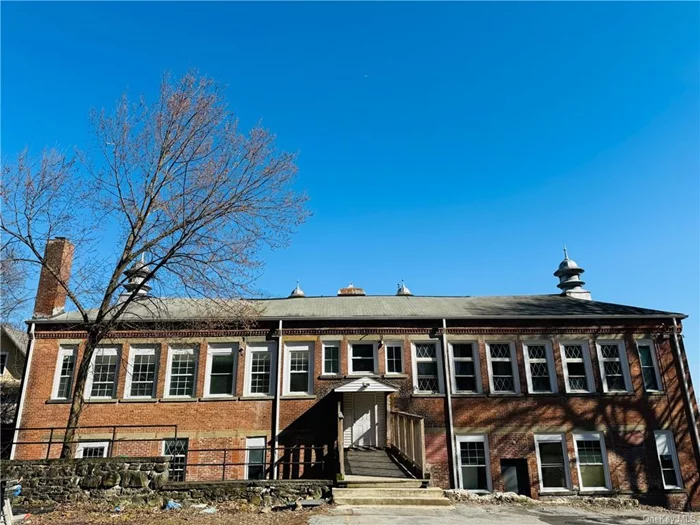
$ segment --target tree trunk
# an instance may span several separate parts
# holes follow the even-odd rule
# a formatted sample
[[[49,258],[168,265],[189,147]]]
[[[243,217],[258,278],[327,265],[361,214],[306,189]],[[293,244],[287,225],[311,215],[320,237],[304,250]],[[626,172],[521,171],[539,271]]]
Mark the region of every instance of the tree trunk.
[[[74,456],[75,442],[75,436],[79,423],[80,418],[85,401],[85,388],[94,351],[102,337],[101,330],[94,328],[89,328],[88,334],[79,367],[72,398],[71,407],[65,433],[60,458],[71,458]]]

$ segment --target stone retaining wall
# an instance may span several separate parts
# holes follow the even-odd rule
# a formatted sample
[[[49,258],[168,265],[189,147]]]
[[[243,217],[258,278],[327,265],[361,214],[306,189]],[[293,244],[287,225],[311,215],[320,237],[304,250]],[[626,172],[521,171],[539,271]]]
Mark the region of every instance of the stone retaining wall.
[[[145,458],[116,457],[110,458],[3,461],[0,467],[0,478],[5,479],[17,479],[22,477],[22,495],[12,501],[17,505],[86,501],[105,501],[114,504],[125,501],[135,504],[161,505],[169,499],[185,504],[236,501],[262,507],[286,504],[299,499],[313,499],[330,498],[332,484],[330,480],[276,480],[209,482],[168,482],[169,459],[165,457]]]

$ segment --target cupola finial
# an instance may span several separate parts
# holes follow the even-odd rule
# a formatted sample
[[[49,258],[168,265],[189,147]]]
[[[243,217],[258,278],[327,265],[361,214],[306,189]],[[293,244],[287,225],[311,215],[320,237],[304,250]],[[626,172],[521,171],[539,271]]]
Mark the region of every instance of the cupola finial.
[[[298,278],[297,280],[295,289],[290,293],[289,298],[305,297],[305,293],[303,291],[300,287]]]

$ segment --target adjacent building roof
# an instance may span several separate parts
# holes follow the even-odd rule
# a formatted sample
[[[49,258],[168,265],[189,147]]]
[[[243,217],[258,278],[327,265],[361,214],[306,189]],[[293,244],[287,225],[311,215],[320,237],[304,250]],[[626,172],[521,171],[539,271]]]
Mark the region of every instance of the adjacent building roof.
[[[27,344],[28,342],[28,337],[26,333],[22,331],[16,329],[9,325],[3,324],[1,327],[1,331],[8,337],[20,352],[24,355],[26,355]]]
[[[686,318],[684,314],[589,300],[585,300],[559,295],[528,295],[520,296],[462,297],[398,296],[360,296],[304,297],[226,301],[186,299],[168,299],[146,298],[132,304],[123,316],[124,321],[189,320],[231,317],[234,311],[247,312],[253,317],[263,320],[324,319],[334,320],[407,319],[465,319],[582,318]],[[82,317],[76,312],[66,312],[50,318],[34,320],[39,323],[80,323]]]

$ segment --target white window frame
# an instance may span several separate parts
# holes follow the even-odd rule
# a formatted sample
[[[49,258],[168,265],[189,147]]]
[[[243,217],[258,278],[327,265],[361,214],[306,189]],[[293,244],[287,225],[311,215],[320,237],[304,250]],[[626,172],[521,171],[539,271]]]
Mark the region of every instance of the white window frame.
[[[404,374],[405,366],[404,351],[404,347],[403,342],[399,341],[390,341],[384,342],[385,366],[386,376],[396,375],[400,375]],[[389,372],[388,367],[389,360],[388,351],[388,347],[399,347],[400,349],[401,364],[400,371],[396,372]]]
[[[543,433],[543,434],[534,434],[536,456],[538,469],[538,481],[541,493],[554,492],[560,492],[571,491],[572,483],[571,477],[567,441],[565,433]],[[539,446],[541,442],[558,442],[562,446],[565,476],[566,487],[550,487],[546,488],[543,486],[542,467]]]
[[[612,486],[604,435],[599,432],[574,432],[573,434],[574,446],[579,483],[581,492],[590,491],[599,491],[610,490]],[[591,487],[584,487],[583,483],[583,479],[581,471],[581,465],[577,440],[594,441],[598,441],[600,445],[605,481],[605,486]]]
[[[522,341],[524,360],[526,371],[527,384],[529,393],[535,395],[541,395],[554,394],[558,393],[558,389],[556,375],[556,371],[554,363],[552,345],[550,341],[542,340],[528,340]],[[545,346],[545,359],[547,363],[550,386],[550,392],[533,391],[533,387],[531,365],[531,359],[529,355],[529,346]]]
[[[322,375],[333,376],[337,376],[341,375],[341,341],[322,341]],[[326,370],[326,352],[327,348],[337,348],[338,372],[330,372]]]
[[[255,437],[246,437],[246,450],[245,479],[248,480],[249,478],[250,449],[263,449],[263,460],[262,464],[263,468],[263,475],[262,479],[266,479],[265,473],[267,465],[267,460],[265,452],[267,448],[267,438],[264,436],[259,436]]]
[[[490,394],[495,395],[507,395],[520,394],[521,392],[518,367],[517,364],[515,343],[511,341],[501,340],[485,341],[486,354],[488,369]],[[512,370],[514,387],[514,391],[495,391],[494,387],[493,366],[492,368],[493,359],[490,350],[492,344],[508,344],[510,352],[510,359]],[[497,358],[497,362],[502,361],[502,358]]]
[[[491,466],[491,462],[488,438],[487,434],[472,434],[470,435],[456,435],[458,466],[458,482],[460,490],[463,486],[463,477],[462,468],[461,445],[462,442],[482,442],[484,446],[486,473],[487,489],[464,489],[470,492],[480,494],[484,494],[492,492],[493,488],[492,485]]]
[[[630,374],[630,369],[627,356],[627,351],[625,341],[619,340],[596,340],[596,346],[602,383],[604,392],[619,393],[632,393],[632,386]],[[619,361],[622,370],[623,380],[625,384],[625,390],[610,390],[608,384],[607,376],[605,372],[604,362],[614,362]],[[618,349],[618,359],[610,358],[604,358],[602,354],[602,345],[616,345]]]
[[[670,430],[655,430],[654,435],[657,458],[660,470],[661,479],[664,489],[669,490],[678,489],[682,489],[683,480],[680,469],[678,457],[673,434]],[[663,473],[663,466],[661,465],[660,440],[664,440],[667,448],[671,455],[676,477],[680,484],[678,485],[667,485]]]
[[[648,389],[644,383],[643,372],[642,375],[642,382],[645,392],[659,393],[664,391],[657,357],[657,350],[655,342],[650,339],[641,339],[639,340],[635,340],[635,344],[637,349],[637,354],[640,364],[640,371],[643,370],[639,348],[640,345],[650,347],[650,352],[655,375],[658,387],[658,389]]]
[[[232,343],[224,342],[222,343],[209,343],[207,350],[207,358],[205,370],[204,397],[211,398],[231,398],[235,396],[237,383],[237,378],[239,343]],[[211,375],[214,356],[225,356],[231,354],[233,355],[232,386],[232,393],[214,394],[210,393],[211,385]]]
[[[244,395],[247,397],[270,397],[275,395],[276,389],[277,344],[265,342],[255,342],[246,344],[245,355],[245,364]],[[269,352],[270,360],[270,375],[269,388],[267,393],[251,393],[252,367],[252,354],[256,352]]]
[[[127,367],[127,371],[125,379],[124,398],[129,399],[152,399],[156,397],[157,388],[159,363],[157,347],[154,345],[130,345]],[[149,396],[132,396],[130,391],[131,391],[134,363],[136,355],[153,355],[155,358],[155,365],[154,378],[152,390],[152,394]]]
[[[348,375],[361,376],[374,375],[378,375],[378,343],[375,341],[348,341]],[[373,372],[367,372],[361,371],[355,372],[353,369],[353,349],[355,345],[372,345],[373,351],[374,368]]]
[[[595,384],[593,378],[591,359],[589,345],[588,341],[582,340],[560,340],[559,345],[565,384],[565,389],[566,393],[577,394],[588,394],[595,393]],[[565,349],[567,345],[582,345],[582,361],[584,365],[584,369],[586,374],[586,380],[588,389],[586,391],[580,390],[572,390],[570,386],[569,379],[568,362],[578,362],[574,360],[566,358]]]
[[[453,341],[448,341],[449,358],[453,365],[451,371],[452,391],[457,394],[468,393],[481,394],[483,389],[480,364],[480,352],[478,340],[455,340]],[[454,345],[458,345],[460,344],[471,344],[473,352],[472,355],[472,362],[474,363],[476,388],[476,391],[460,390],[458,389],[456,376],[456,367],[454,364],[459,361],[462,362],[469,362],[469,359],[465,358],[456,358],[454,354]]]
[[[104,447],[104,453],[102,457],[105,458],[108,456],[109,450],[109,442],[105,441],[81,441],[76,444],[75,458],[83,458],[83,452],[85,448]]]
[[[199,360],[199,344],[186,344],[184,345],[169,345],[168,350],[168,355],[166,369],[166,373],[163,397],[171,399],[189,399],[196,398],[197,391]],[[194,372],[193,390],[191,395],[170,395],[170,389],[173,355],[179,355],[192,354],[194,357]]]
[[[293,341],[284,343],[284,383],[283,394],[292,396],[297,395],[313,395],[314,389],[314,359],[315,343],[312,341]],[[291,353],[296,352],[308,352],[307,387],[305,391],[291,391]]]
[[[7,369],[7,364],[9,360],[9,353],[6,351],[0,351],[0,375],[4,375],[4,374]]]
[[[120,358],[121,350],[120,346],[109,346],[105,345],[96,347],[93,352],[90,363],[84,391],[84,400],[98,400],[117,399],[118,393],[117,391],[119,378],[119,371],[121,367],[121,360]],[[116,357],[115,371],[113,383],[113,396],[92,396],[91,392],[93,384],[95,360],[98,355],[115,355]]]
[[[70,399],[70,395],[73,390],[76,371],[78,350],[78,345],[61,345],[59,348],[58,356],[55,370],[51,398],[65,400]],[[61,376],[63,357],[68,354],[72,354],[74,358],[73,368],[71,376],[71,386],[69,390],[69,397],[58,397],[58,390]]]
[[[440,342],[433,339],[428,339],[424,340],[417,340],[411,341],[412,374],[413,392],[417,394],[428,395],[440,395],[444,394],[445,390],[443,374],[442,351]],[[416,355],[416,344],[424,344],[427,343],[435,344],[436,351],[436,355],[438,388],[438,392],[423,391],[418,389],[418,378],[417,365],[419,361]],[[425,358],[421,358],[421,361],[432,361]]]

